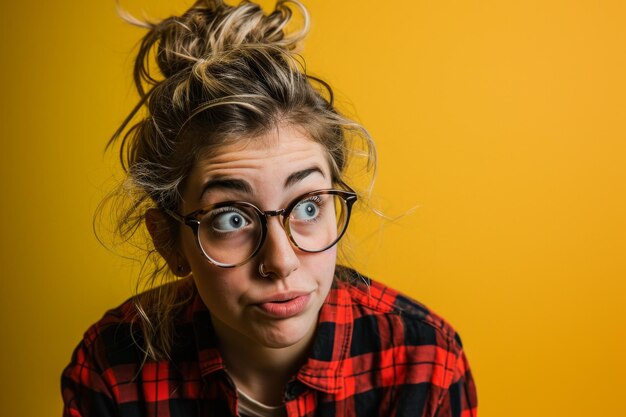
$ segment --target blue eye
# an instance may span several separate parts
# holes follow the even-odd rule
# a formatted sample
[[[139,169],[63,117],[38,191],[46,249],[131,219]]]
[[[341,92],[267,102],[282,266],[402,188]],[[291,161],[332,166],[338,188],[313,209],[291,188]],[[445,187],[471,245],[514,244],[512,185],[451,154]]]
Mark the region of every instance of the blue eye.
[[[319,202],[314,199],[308,199],[297,204],[292,211],[292,217],[294,220],[313,221],[319,216],[320,212],[320,207]]]
[[[215,212],[211,213],[211,220],[210,224],[212,229],[216,232],[221,233],[226,233],[235,232],[244,228],[251,223],[250,219],[243,213],[232,207],[224,207],[226,208],[219,209]]]

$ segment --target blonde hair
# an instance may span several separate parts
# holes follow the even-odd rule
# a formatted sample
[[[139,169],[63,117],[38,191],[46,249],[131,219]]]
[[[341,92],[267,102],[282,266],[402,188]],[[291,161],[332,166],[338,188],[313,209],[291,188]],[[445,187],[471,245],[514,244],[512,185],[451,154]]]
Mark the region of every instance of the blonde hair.
[[[140,100],[109,141],[108,148],[119,142],[121,163],[127,176],[117,195],[122,202],[117,211],[117,233],[126,241],[130,241],[142,228],[148,209],[177,210],[181,201],[180,192],[197,159],[217,151],[225,144],[244,140],[251,141],[281,124],[297,125],[326,150],[334,184],[343,186],[351,140],[358,139],[364,143],[370,168],[375,167],[375,150],[369,135],[359,124],[341,115],[334,107],[332,88],[322,80],[308,75],[298,51],[309,28],[309,14],[301,3],[294,0],[277,2],[274,10],[266,14],[259,5],[244,0],[237,6],[226,5],[222,0],[199,0],[181,16],[173,16],[156,23],[143,22],[122,13],[125,20],[149,30],[140,44],[134,67],[134,81]],[[177,280],[148,238],[147,254],[142,271],[148,287],[154,289],[137,295],[134,300],[143,335],[142,347],[147,358],[156,359],[168,356],[173,344],[173,318],[176,312],[192,295],[192,291],[182,291],[180,285],[157,285]],[[163,227],[169,237],[160,250],[176,251],[180,225],[165,215]],[[300,12],[302,18],[300,28],[286,31],[294,15],[289,3]],[[159,70],[154,70],[153,57]]]

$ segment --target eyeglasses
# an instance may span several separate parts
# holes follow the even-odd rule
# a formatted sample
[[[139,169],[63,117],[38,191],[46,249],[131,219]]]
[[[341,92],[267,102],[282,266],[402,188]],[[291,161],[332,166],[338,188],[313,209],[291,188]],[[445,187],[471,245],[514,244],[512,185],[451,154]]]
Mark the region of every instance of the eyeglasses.
[[[282,220],[281,224],[292,244],[301,251],[315,253],[324,251],[332,247],[341,239],[347,228],[351,213],[352,205],[357,201],[357,194],[351,191],[325,189],[308,192],[296,198],[285,208],[277,210],[263,211],[251,203],[240,201],[231,201],[214,204],[195,211],[183,216],[173,211],[165,210],[168,214],[181,223],[191,227],[196,237],[197,245],[209,262],[219,267],[230,268],[244,264],[258,253],[267,235],[267,222],[269,217],[281,216]]]

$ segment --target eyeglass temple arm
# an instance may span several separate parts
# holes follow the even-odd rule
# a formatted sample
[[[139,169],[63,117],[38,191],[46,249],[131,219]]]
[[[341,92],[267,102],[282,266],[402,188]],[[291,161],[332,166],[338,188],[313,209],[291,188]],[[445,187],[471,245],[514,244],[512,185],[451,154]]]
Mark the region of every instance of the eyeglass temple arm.
[[[179,222],[183,224],[185,224],[187,223],[186,218],[174,211],[167,209],[163,209],[167,214]]]

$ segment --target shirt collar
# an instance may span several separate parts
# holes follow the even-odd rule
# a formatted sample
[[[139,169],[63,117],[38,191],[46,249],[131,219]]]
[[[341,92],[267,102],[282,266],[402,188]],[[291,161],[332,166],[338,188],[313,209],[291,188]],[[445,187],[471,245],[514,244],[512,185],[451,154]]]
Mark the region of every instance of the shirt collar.
[[[337,282],[331,289],[327,298],[320,311],[317,328],[312,350],[309,359],[297,374],[297,378],[303,383],[315,389],[328,393],[335,393],[343,390],[343,370],[345,363],[345,358],[349,350],[352,336],[353,322],[352,299],[345,283]]]

